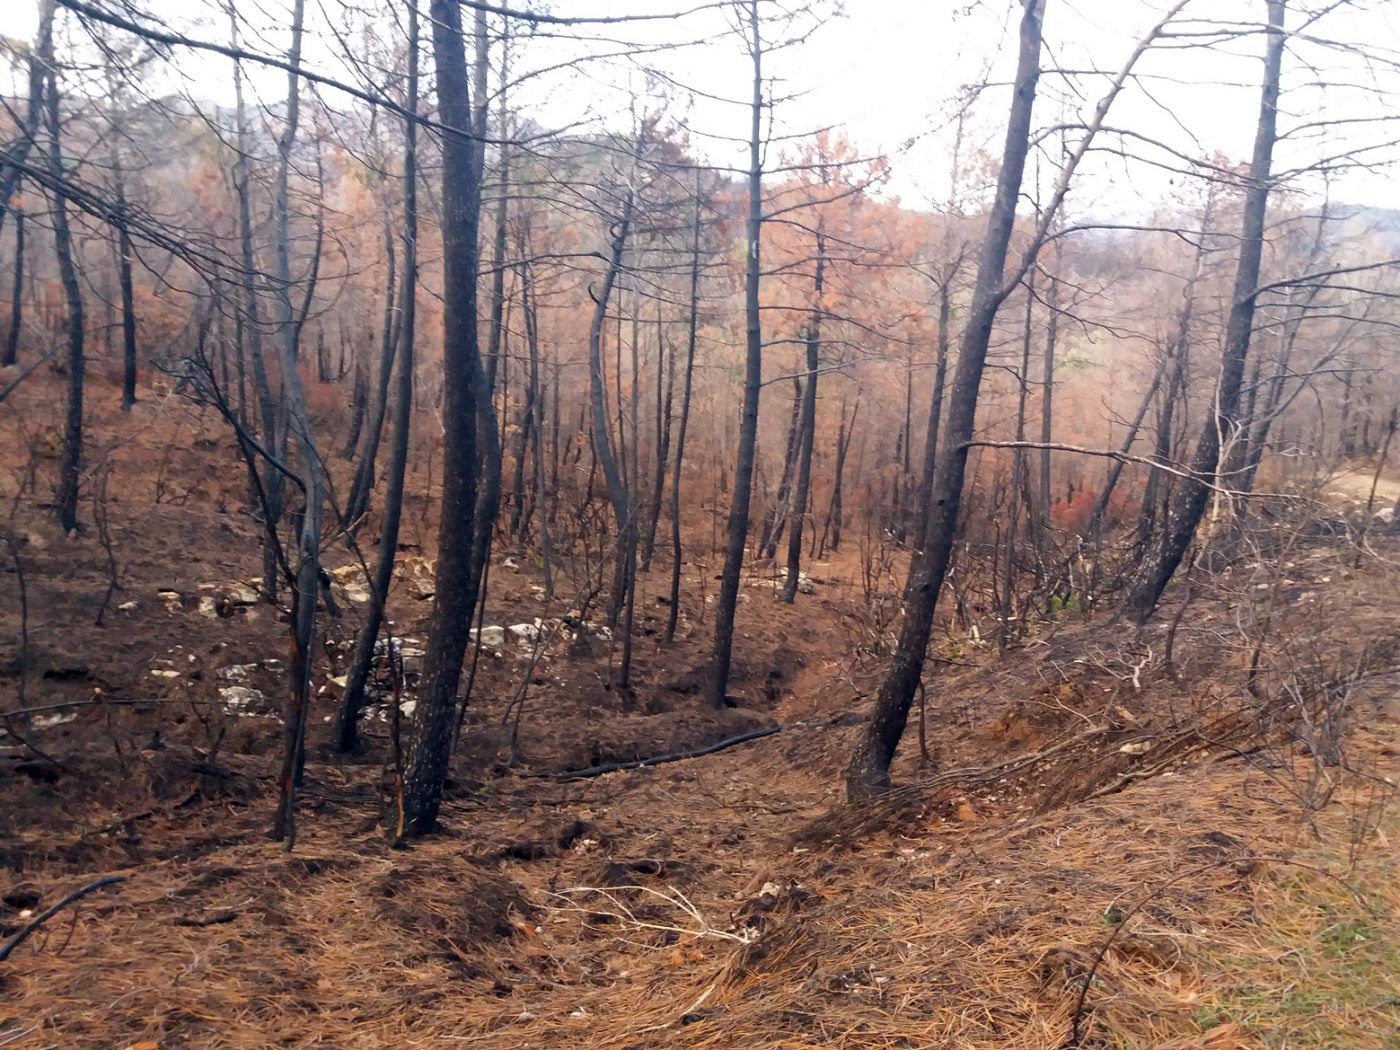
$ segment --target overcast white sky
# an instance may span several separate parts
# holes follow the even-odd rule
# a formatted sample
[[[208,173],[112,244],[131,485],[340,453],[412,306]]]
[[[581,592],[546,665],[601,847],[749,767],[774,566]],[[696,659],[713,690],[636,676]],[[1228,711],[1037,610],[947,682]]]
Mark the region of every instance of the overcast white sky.
[[[971,141],[996,150],[1000,141],[1020,5],[1012,0],[846,0],[843,13],[825,20],[802,45],[771,55],[766,72],[776,77],[776,133],[795,134],[830,125],[841,127],[864,153],[885,153],[894,163],[892,191],[914,207],[947,197],[950,102],[965,84],[994,81],[974,111]],[[585,118],[615,126],[625,119],[632,90],[645,86],[645,66],[653,66],[700,96],[673,87],[672,109],[693,129],[695,145],[715,163],[739,163],[748,118],[742,107],[707,97],[746,99],[749,74],[743,43],[728,25],[733,15],[710,10],[676,22],[649,22],[599,28],[590,40],[577,40],[579,30],[558,30],[520,43],[515,71],[539,69],[576,55],[620,50],[618,42],[656,44],[684,41],[690,46],[633,60],[596,62],[533,79],[514,96],[521,109],[544,125],[564,125]],[[1290,42],[1277,169],[1299,167],[1362,142],[1378,146],[1368,158],[1390,163],[1400,152],[1389,147],[1400,135],[1400,4],[1390,0],[1352,0]],[[1206,48],[1200,35],[1164,43],[1138,65],[1142,78],[1115,106],[1109,125],[1131,128],[1192,156],[1219,151],[1236,161],[1247,159],[1257,108],[1262,37],[1256,31]],[[1158,21],[1169,0],[1046,0],[1046,68],[1113,73],[1145,30]],[[1097,214],[1142,212],[1173,192],[1172,174],[1147,162],[1125,163],[1102,154],[1076,184],[1070,209]],[[1107,76],[1047,74],[1041,80],[1041,123],[1088,114],[1107,82]],[[1264,16],[1265,0],[1190,0],[1178,25],[1193,34],[1223,27],[1257,28]],[[225,43],[227,29],[212,0],[135,0],[136,6],[197,37]],[[341,0],[307,0],[310,40],[304,64],[330,75],[343,75],[327,25],[345,26]],[[215,56],[181,51],[174,71],[195,98],[224,101],[230,90],[227,62]],[[237,0],[249,27],[247,46],[271,54],[286,47],[285,0]],[[1400,205],[1391,191],[1392,171],[1339,173],[1331,191],[1336,200],[1385,206]],[[554,0],[546,8],[567,15],[662,12],[692,0]],[[0,34],[22,38],[32,35],[35,13],[31,0],[0,2]],[[1332,0],[1291,0],[1288,26],[1298,30],[1311,12],[1333,6]],[[273,100],[283,91],[281,76],[263,75],[256,83]],[[1351,122],[1340,127],[1288,132],[1318,118]],[[1158,160],[1180,163],[1160,151],[1146,150]],[[1321,180],[1308,179],[1303,189],[1318,192]]]

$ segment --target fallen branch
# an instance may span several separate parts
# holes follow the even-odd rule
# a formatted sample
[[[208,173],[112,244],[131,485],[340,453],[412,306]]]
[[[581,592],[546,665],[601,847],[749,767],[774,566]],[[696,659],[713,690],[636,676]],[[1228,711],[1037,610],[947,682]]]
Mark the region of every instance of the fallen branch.
[[[99,888],[126,881],[127,876],[115,875],[108,875],[93,881],[73,891],[32,919],[0,947],[0,962],[7,960],[14,950],[47,921],[64,908]]]
[[[605,764],[574,771],[559,773],[525,773],[521,776],[567,781],[590,778],[613,772],[643,768],[671,762],[706,756],[734,746],[775,734],[785,727],[778,725],[741,734],[698,749],[660,755],[638,760]]]

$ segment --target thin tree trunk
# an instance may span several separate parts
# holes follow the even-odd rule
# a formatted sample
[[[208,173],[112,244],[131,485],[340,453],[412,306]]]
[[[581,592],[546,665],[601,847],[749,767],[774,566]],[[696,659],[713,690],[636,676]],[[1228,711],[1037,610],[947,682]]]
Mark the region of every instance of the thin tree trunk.
[[[48,0],[41,0],[38,6],[39,22],[36,33],[34,50],[28,58],[28,97],[24,121],[17,137],[8,144],[0,154],[0,229],[10,209],[10,203],[22,177],[22,167],[37,139],[43,119],[44,99],[44,86],[50,70],[41,58],[45,48],[52,53],[52,27],[56,5]]]
[[[947,272],[939,288],[937,353],[933,386],[931,393],[921,477],[917,498],[915,541],[921,543],[926,533],[937,460],[939,428],[941,421],[949,357],[951,310],[950,283],[953,272]]]
[[[1040,439],[1043,446],[1039,454],[1039,476],[1037,489],[1038,547],[1041,557],[1041,564],[1045,564],[1050,541],[1052,494],[1052,465],[1050,445],[1053,435],[1053,399],[1056,345],[1058,338],[1059,308],[1059,283],[1058,278],[1060,249],[1056,241],[1056,264],[1050,278],[1050,285],[1047,295],[1048,314],[1041,375],[1041,406]]]
[[[609,617],[610,625],[615,625],[626,597],[618,588],[626,583],[622,568],[622,560],[628,548],[627,536],[633,526],[626,485],[619,468],[618,457],[614,454],[606,403],[601,344],[603,328],[607,318],[607,306],[620,271],[635,204],[631,190],[625,194],[621,216],[613,226],[608,268],[597,296],[588,338],[591,430],[594,454],[603,474],[616,525],[616,550],[619,561]],[[620,388],[616,397],[621,405]]]
[[[322,523],[323,481],[319,455],[315,447],[297,365],[300,323],[292,304],[290,205],[289,183],[291,156],[299,125],[299,76],[289,71],[284,131],[279,139],[279,159],[274,196],[277,296],[280,360],[287,424],[281,431],[283,447],[293,426],[301,461],[305,503],[300,532],[300,547],[296,570],[291,693],[285,715],[285,748],[281,779],[281,798],[273,833],[290,849],[295,843],[294,803],[304,761],[305,735],[311,698],[311,674],[315,645],[315,623],[320,591],[320,540]],[[299,68],[304,24],[304,0],[295,0],[292,11],[292,42],[288,58],[289,65]]]
[[[53,223],[56,259],[68,309],[66,323],[68,352],[67,359],[68,383],[66,420],[56,503],[58,521],[65,531],[76,529],[82,457],[83,425],[85,312],[75,263],[64,186],[67,178],[63,165],[57,78],[52,40],[53,0],[41,0],[41,32],[37,51],[40,62],[47,71],[47,89],[43,94],[49,134],[49,172],[53,182],[52,196],[54,207]]]
[[[808,323],[805,343],[806,365],[803,393],[796,482],[791,500],[790,524],[788,528],[787,575],[779,600],[788,604],[793,603],[798,592],[804,519],[809,500],[816,417],[816,396],[820,355],[825,273],[825,237],[823,220],[819,218],[816,230],[816,265],[813,284],[814,304]]]
[[[658,298],[656,327],[657,337],[657,367],[656,454],[647,521],[639,571],[649,572],[655,549],[656,537],[664,495],[665,479],[671,444],[675,378],[674,354],[668,365],[661,312],[661,302]]]
[[[241,62],[234,60],[236,158],[232,174],[237,198],[241,264],[242,312],[248,353],[259,403],[260,433],[264,447],[270,450],[274,447],[278,426],[278,407],[273,395],[266,364],[258,289],[255,283],[257,267],[253,245],[253,226],[250,195],[249,141]],[[278,589],[278,558],[271,539],[263,541],[263,587],[269,598],[275,601]],[[228,7],[231,47],[239,48],[238,15],[231,0]],[[265,498],[262,510],[271,520],[266,523],[269,536],[275,531],[277,521],[271,518],[272,506]],[[277,472],[268,466],[263,475],[270,480]],[[266,497],[267,484],[259,488]]]
[[[698,334],[698,314],[700,267],[701,202],[700,193],[700,172],[696,170],[695,209],[692,227],[689,309],[687,327],[687,344],[680,413],[677,433],[670,501],[672,560],[668,617],[665,638],[668,644],[674,641],[678,621],[682,564],[681,517],[681,488],[686,440],[691,406],[693,370]]]
[[[707,700],[713,709],[726,707],[733,641],[733,631],[748,531],[762,380],[762,336],[760,306],[762,203],[762,118],[764,106],[762,71],[763,42],[761,37],[758,0],[749,0],[747,5],[752,65],[752,87],[745,285],[746,350],[744,390],[733,489],[720,591],[715,606],[714,634]]]
[[[344,524],[350,528],[363,517],[369,506],[370,496],[376,481],[376,461],[388,408],[390,387],[402,322],[402,312],[395,310],[396,256],[392,230],[386,221],[384,228],[386,267],[386,299],[382,322],[381,357],[373,405],[364,436],[364,444],[345,509]],[[347,450],[353,456],[355,444],[347,441]],[[363,408],[356,411],[356,420],[363,418]]]
[[[416,305],[417,169],[417,121],[409,118],[405,122],[404,171],[404,269],[399,317],[402,347],[398,363],[395,406],[382,525],[373,588],[373,600],[360,630],[337,721],[337,751],[350,752],[359,747],[358,721],[365,702],[365,688],[373,660],[374,648],[385,617],[387,600],[392,583],[403,504],[404,487],[411,432]],[[405,107],[411,114],[417,114],[419,84],[419,30],[417,5],[408,5],[408,77]]]
[[[845,418],[843,403],[842,416],[838,431],[832,494],[824,526],[821,546],[823,555],[827,548],[827,534],[829,529],[831,538],[830,549],[834,552],[839,551],[844,520],[843,493],[843,480],[845,464],[859,408],[858,398],[848,423]]]
[[[0,367],[17,364],[19,342],[22,326],[24,265],[25,259],[25,216],[22,208],[15,208],[16,230],[15,255],[11,299],[11,315],[4,350],[0,358]]]

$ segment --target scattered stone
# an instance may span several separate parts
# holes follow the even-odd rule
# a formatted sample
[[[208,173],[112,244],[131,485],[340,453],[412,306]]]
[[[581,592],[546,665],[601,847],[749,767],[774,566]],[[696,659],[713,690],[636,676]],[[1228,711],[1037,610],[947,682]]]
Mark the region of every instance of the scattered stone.
[[[519,644],[527,647],[535,644],[540,640],[542,633],[542,621],[537,619],[532,623],[522,623],[509,626],[507,629]]]
[[[179,678],[180,672],[167,668],[152,668],[149,673],[155,677],[167,679]]]
[[[220,596],[223,601],[231,606],[248,606],[255,605],[260,601],[258,589],[246,583],[236,582],[231,584],[223,590]]]
[[[480,629],[471,629],[469,638],[474,642],[479,641],[484,647],[498,648],[505,644],[505,628],[498,626],[487,626]]]
[[[135,611],[138,607],[138,601],[132,600],[119,604],[117,607],[118,611],[123,612],[130,612]]]
[[[257,664],[234,664],[219,669],[215,672],[217,678],[229,682],[242,682],[246,681],[250,672],[257,669]]]
[[[181,596],[178,591],[168,590],[162,590],[158,592],[158,596],[164,603],[168,612],[173,613],[178,611],[181,607]]]
[[[360,566],[352,564],[331,569],[329,573],[335,585],[347,601],[357,604],[368,604],[371,599],[371,592],[363,571]]]
[[[264,694],[260,691],[249,687],[235,685],[223,687],[219,690],[220,697],[226,709],[234,713],[247,716],[258,714],[251,708],[263,704],[265,700]]]
[[[212,619],[217,619],[219,615],[217,604],[213,596],[207,595],[201,595],[198,601],[198,613],[202,616]]]

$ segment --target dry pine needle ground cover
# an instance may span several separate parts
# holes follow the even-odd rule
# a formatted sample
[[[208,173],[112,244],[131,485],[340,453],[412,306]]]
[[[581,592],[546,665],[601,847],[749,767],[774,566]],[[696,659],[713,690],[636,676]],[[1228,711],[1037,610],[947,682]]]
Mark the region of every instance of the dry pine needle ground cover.
[[[1143,638],[1105,620],[1056,622],[1000,661],[964,644],[930,685],[926,733],[938,768],[925,769],[911,737],[896,774],[905,788],[875,808],[843,808],[837,778],[880,659],[866,652],[861,590],[836,565],[794,610],[772,604],[760,579],[741,608],[743,708],[716,719],[697,711],[692,672],[704,655],[703,627],[672,649],[644,641],[641,703],[626,710],[598,690],[608,652],[559,657],[536,690],[523,722],[521,766],[506,772],[493,733],[518,668],[509,658],[483,670],[481,702],[439,835],[392,851],[378,830],[378,760],[339,763],[315,742],[295,853],[269,842],[271,717],[208,725],[190,713],[222,667],[279,651],[274,617],[211,619],[155,600],[158,587],[196,594],[200,580],[256,571],[242,527],[177,506],[112,515],[137,619],[114,631],[86,627],[104,577],[97,544],[53,536],[33,517],[32,581],[47,618],[32,625],[40,659],[30,697],[149,692],[150,662],[179,646],[192,685],[160,704],[95,707],[35,735],[65,766],[54,779],[8,766],[0,777],[4,930],[100,874],[126,877],[59,914],[0,967],[0,1047],[1063,1047],[1396,1047],[1400,1021],[1400,894],[1393,879],[1400,826],[1386,807],[1397,770],[1394,647],[1400,635],[1400,592],[1384,546],[1355,573],[1351,553],[1321,541],[1300,545],[1289,566],[1273,667],[1311,653],[1348,693],[1343,766],[1318,762],[1295,724],[1260,735],[1259,724],[1283,678],[1264,676],[1260,701],[1243,688],[1246,661],[1233,641],[1243,599],[1260,588],[1247,565],[1193,597],[1168,668],[1163,654],[1173,606]],[[576,782],[520,775],[703,742],[777,721],[784,731],[708,757]],[[528,573],[502,582],[501,617],[529,612]],[[196,552],[183,566],[167,557],[171,542]]]

